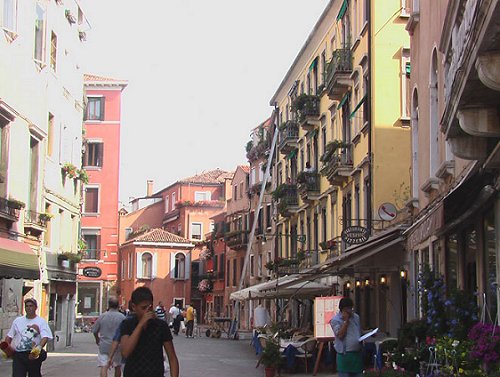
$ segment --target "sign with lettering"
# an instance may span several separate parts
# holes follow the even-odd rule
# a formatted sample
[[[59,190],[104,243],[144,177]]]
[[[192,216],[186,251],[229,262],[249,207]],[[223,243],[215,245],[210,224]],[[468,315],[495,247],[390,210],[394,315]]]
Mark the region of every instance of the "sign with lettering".
[[[367,228],[360,226],[351,226],[344,229],[341,234],[341,237],[343,241],[350,245],[363,243],[367,241],[369,237],[369,232]]]
[[[85,267],[82,272],[83,276],[93,278],[97,278],[101,276],[102,272],[102,271],[100,268],[96,267]]]

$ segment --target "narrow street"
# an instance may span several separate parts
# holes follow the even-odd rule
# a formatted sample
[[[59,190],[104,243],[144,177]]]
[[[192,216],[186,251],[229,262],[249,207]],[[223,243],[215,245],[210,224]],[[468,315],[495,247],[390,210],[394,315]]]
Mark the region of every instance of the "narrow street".
[[[183,336],[174,337],[175,348],[180,361],[182,377],[196,377],[200,376],[215,377],[264,377],[264,367],[254,368],[258,358],[255,354],[249,340],[241,340],[237,341],[225,339],[217,339],[204,337],[188,339]],[[68,377],[72,376],[85,377],[95,377],[100,375],[96,365],[97,350],[92,333],[76,333],[74,339],[74,346],[61,352],[49,353],[48,358],[43,365],[42,374],[47,377]],[[11,376],[11,361],[0,360],[0,376],[5,377]],[[303,377],[312,375],[311,371],[309,374],[297,373],[289,374],[281,373],[282,376]],[[333,373],[321,372],[317,376],[333,376]],[[112,376],[112,372],[107,375]]]

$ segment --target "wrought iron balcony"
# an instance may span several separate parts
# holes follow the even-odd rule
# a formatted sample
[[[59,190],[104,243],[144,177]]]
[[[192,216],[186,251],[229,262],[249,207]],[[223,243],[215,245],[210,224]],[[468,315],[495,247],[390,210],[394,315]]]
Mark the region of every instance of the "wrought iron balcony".
[[[320,193],[320,174],[313,172],[300,172],[297,178],[298,186],[298,191],[301,196],[303,200],[317,200]]]
[[[279,149],[282,154],[288,154],[293,150],[298,148],[298,144],[299,130],[298,124],[293,120],[289,120],[282,125],[279,130]]]
[[[82,253],[82,259],[85,260],[100,260],[101,258],[101,250],[93,249],[84,249]]]
[[[9,200],[4,198],[0,198],[0,217],[1,217],[10,221],[17,221],[19,218],[20,208],[15,208],[12,201]]]
[[[293,101],[292,106],[292,110],[295,111],[296,116],[299,126],[304,128],[308,130],[315,127],[320,125],[320,97],[316,95],[309,95],[304,93],[299,96]]]
[[[35,211],[29,210],[25,210],[24,226],[25,232],[30,234],[37,235],[41,234],[46,229],[48,220],[50,222],[50,215],[43,213],[39,213]]]
[[[350,87],[351,81],[350,76],[352,72],[353,64],[351,49],[348,47],[346,48],[338,49],[334,51],[332,58],[328,64],[326,70],[326,89],[330,99],[339,101]]]
[[[278,211],[280,215],[285,217],[289,217],[298,210],[298,201],[297,186],[290,184],[281,184],[276,190],[273,194],[274,198],[278,200]]]
[[[246,247],[248,242],[248,231],[246,230],[235,230],[237,231],[232,231],[227,233],[224,235],[226,244],[229,247],[234,250],[239,250]]]
[[[353,167],[351,149],[350,145],[345,147],[339,147],[336,151],[332,153],[328,160],[324,161],[324,165],[321,170],[321,174],[326,177],[333,186],[339,186],[346,182],[352,171]]]

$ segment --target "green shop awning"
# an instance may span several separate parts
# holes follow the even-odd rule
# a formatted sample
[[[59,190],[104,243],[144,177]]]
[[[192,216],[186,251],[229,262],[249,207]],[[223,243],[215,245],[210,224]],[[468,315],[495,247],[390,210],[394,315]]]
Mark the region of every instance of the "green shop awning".
[[[40,279],[40,273],[38,259],[37,255],[33,251],[30,246],[24,243],[4,238],[0,238],[0,278],[20,278],[34,280]]]
[[[317,135],[318,131],[317,129],[313,129],[313,130],[307,132],[306,135],[307,138],[313,138]]]
[[[344,105],[348,100],[350,96],[350,92],[347,92],[341,100],[338,105],[337,108],[338,109],[342,108],[343,105],[344,107]]]
[[[365,95],[356,106],[352,112],[349,117],[349,119],[352,119],[355,115],[355,114],[360,107],[362,106],[365,101],[367,97],[367,95]]]
[[[344,0],[339,12],[336,19],[337,21],[337,22],[341,19],[342,19],[347,10],[348,6],[349,0]]]

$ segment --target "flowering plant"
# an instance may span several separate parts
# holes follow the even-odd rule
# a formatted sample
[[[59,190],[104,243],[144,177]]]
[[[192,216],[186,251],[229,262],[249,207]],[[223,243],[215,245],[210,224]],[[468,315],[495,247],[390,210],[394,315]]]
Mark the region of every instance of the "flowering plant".
[[[204,248],[200,253],[200,259],[203,260],[208,260],[212,258],[213,254],[212,250],[208,249],[209,248]]]
[[[493,365],[500,362],[500,326],[496,326],[492,324],[484,324],[479,322],[471,328],[468,335],[469,339],[473,342],[472,349],[470,354],[473,358],[477,358],[484,361],[486,367],[490,368]]]
[[[200,281],[198,285],[198,290],[201,292],[210,292],[212,288],[212,284],[209,279],[204,279]]]
[[[71,163],[67,162],[68,163],[64,163],[61,169],[62,171],[63,176],[72,179],[76,178],[78,174],[78,170],[76,166]]]

